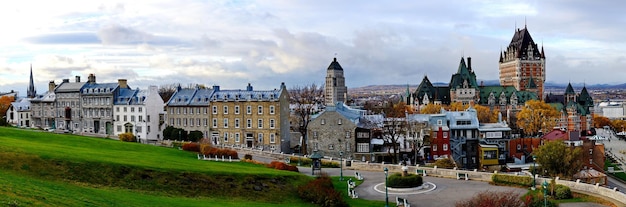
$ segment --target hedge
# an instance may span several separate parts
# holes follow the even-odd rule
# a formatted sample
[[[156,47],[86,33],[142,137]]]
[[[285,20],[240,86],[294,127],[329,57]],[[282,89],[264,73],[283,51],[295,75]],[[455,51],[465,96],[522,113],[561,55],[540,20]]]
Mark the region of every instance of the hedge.
[[[526,186],[530,187],[532,184],[532,177],[524,176],[520,176],[501,174],[495,174],[493,175],[492,176],[492,181],[496,184],[515,185],[522,186]]]
[[[398,188],[411,188],[421,186],[423,183],[423,179],[420,175],[414,174],[407,174],[407,175],[403,177],[401,173],[394,173],[388,177],[387,184],[389,187]]]

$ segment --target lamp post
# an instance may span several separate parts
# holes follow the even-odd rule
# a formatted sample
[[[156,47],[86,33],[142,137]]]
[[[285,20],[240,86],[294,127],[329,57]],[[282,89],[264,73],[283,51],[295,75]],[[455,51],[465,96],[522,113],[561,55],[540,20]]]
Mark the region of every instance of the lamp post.
[[[387,184],[388,168],[386,167],[384,168],[385,178],[385,200],[386,204],[385,202],[385,207],[388,207],[388,193]]]
[[[342,173],[343,160],[342,162],[343,151],[341,151],[339,152],[340,160],[340,181],[343,181],[343,171]]]
[[[547,207],[547,194],[548,184],[546,180],[545,179],[542,185],[544,198],[544,207]]]
[[[533,190],[535,190],[536,182],[535,177],[536,179],[536,156],[534,155],[532,156],[533,160],[533,171],[532,176],[533,174],[533,180],[531,188]]]

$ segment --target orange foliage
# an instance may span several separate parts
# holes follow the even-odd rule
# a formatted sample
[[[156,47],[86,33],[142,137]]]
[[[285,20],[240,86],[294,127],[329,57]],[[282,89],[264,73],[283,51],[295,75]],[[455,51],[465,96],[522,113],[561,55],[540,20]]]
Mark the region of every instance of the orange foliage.
[[[6,112],[8,109],[11,103],[15,100],[13,96],[4,96],[0,97],[0,118],[4,116],[6,116]]]

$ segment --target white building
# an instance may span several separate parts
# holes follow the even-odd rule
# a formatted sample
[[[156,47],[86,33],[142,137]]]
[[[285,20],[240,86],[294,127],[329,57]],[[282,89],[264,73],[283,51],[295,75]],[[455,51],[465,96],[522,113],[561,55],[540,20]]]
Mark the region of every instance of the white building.
[[[7,110],[6,115],[6,121],[11,125],[19,127],[31,127],[31,115],[30,100],[26,98],[22,99],[18,101],[14,102],[13,101]]]
[[[118,135],[124,133],[130,133],[134,134],[139,142],[146,143],[155,142],[162,139],[162,127],[163,125],[160,118],[165,113],[164,108],[164,103],[159,94],[157,86],[150,86],[148,90],[145,90],[121,88],[114,101],[114,107],[113,111],[114,115],[114,135]]]
[[[626,110],[626,105],[624,105],[624,102],[620,101],[610,101],[606,102],[600,102],[596,108],[596,113],[601,115],[610,119],[621,119],[625,118]]]

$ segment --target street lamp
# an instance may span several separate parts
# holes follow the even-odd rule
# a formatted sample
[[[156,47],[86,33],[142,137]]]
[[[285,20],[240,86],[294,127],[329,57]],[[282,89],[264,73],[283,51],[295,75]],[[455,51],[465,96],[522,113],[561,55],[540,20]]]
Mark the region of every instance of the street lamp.
[[[385,178],[385,200],[386,204],[385,202],[385,207],[388,207],[388,193],[387,184],[388,168],[386,167],[384,168]]]
[[[533,171],[532,176],[533,174],[533,180],[531,188],[533,190],[535,190],[536,182],[535,178],[536,176],[536,156],[534,155],[532,156],[533,160]]]
[[[342,162],[343,151],[341,151],[339,152],[340,160],[340,181],[343,181],[343,171],[342,173],[343,160]]]
[[[544,207],[547,207],[547,194],[548,184],[546,180],[545,179],[542,185],[544,198]]]

